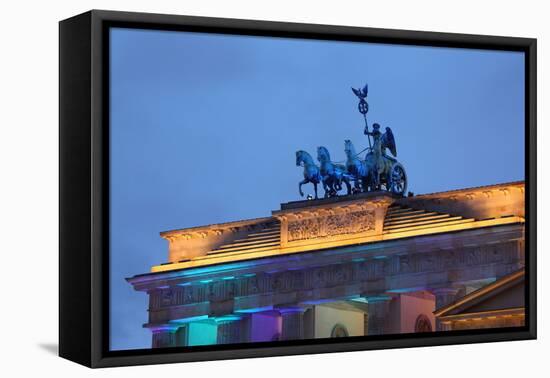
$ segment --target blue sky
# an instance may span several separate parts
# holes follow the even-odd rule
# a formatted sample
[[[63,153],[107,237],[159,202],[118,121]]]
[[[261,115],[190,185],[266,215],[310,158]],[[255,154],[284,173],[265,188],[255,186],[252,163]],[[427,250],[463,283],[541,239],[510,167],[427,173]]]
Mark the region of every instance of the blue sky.
[[[158,236],[160,231],[242,219],[267,216],[283,202],[298,200],[297,184],[302,178],[302,169],[295,166],[295,150],[304,149],[314,156],[317,146],[327,146],[334,160],[344,160],[344,139],[351,139],[358,151],[367,146],[362,117],[357,111],[357,100],[349,88],[369,84],[369,122],[391,127],[395,136],[399,160],[407,170],[410,191],[418,194],[524,179],[524,53],[476,50],[190,33],[115,28],[111,32],[111,112],[110,116],[111,168],[110,314],[111,318],[111,349],[150,348],[151,333],[140,326],[147,321],[147,295],[133,290],[124,278],[149,271],[151,266],[167,261],[167,243]]]

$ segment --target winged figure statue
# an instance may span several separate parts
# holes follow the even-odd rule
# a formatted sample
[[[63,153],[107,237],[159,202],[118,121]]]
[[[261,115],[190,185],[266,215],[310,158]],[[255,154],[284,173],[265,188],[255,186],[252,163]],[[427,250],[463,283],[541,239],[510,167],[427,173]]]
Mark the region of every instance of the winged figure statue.
[[[386,126],[385,131],[385,132],[382,136],[381,142],[382,154],[386,155],[385,154],[385,152],[386,148],[390,150],[391,154],[395,157],[397,157],[397,154],[395,140],[391,128],[387,127]]]

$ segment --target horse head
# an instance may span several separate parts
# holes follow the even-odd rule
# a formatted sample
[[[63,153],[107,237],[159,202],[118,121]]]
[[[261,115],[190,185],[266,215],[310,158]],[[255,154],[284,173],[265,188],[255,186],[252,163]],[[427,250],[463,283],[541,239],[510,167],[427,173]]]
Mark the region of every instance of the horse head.
[[[295,156],[296,154],[296,166],[300,166],[302,161],[302,155],[303,151],[301,150],[297,151],[296,150]]]
[[[323,146],[319,146],[317,149],[317,158],[319,162],[330,162],[330,155],[327,148]]]
[[[355,150],[353,144],[350,140],[345,140],[345,150],[344,148],[347,157],[350,158],[356,157],[355,156]]]
[[[303,164],[301,163],[308,164],[313,164],[313,160],[311,156],[307,152],[303,150],[298,150],[300,151],[296,151],[296,166],[300,166]]]

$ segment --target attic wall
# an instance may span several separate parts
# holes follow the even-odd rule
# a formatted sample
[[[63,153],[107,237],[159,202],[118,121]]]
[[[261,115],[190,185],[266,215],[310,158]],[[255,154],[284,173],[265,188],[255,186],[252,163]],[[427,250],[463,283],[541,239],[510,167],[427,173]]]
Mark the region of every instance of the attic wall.
[[[421,196],[406,198],[397,202],[414,208],[437,212],[447,213],[480,220],[484,219],[504,217],[512,215],[525,217],[525,206],[524,185],[512,185],[500,187],[484,188],[476,190],[466,190],[455,193],[447,194]]]

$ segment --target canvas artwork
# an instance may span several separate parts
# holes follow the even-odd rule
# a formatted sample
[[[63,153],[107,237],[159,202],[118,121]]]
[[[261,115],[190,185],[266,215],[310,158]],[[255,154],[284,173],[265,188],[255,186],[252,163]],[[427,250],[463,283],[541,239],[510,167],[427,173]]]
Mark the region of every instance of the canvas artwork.
[[[512,329],[525,326],[526,300],[525,267],[525,145],[525,52],[513,51],[245,35],[114,27],[109,30],[109,310],[109,351],[232,345],[272,346],[302,342],[361,340]]]

